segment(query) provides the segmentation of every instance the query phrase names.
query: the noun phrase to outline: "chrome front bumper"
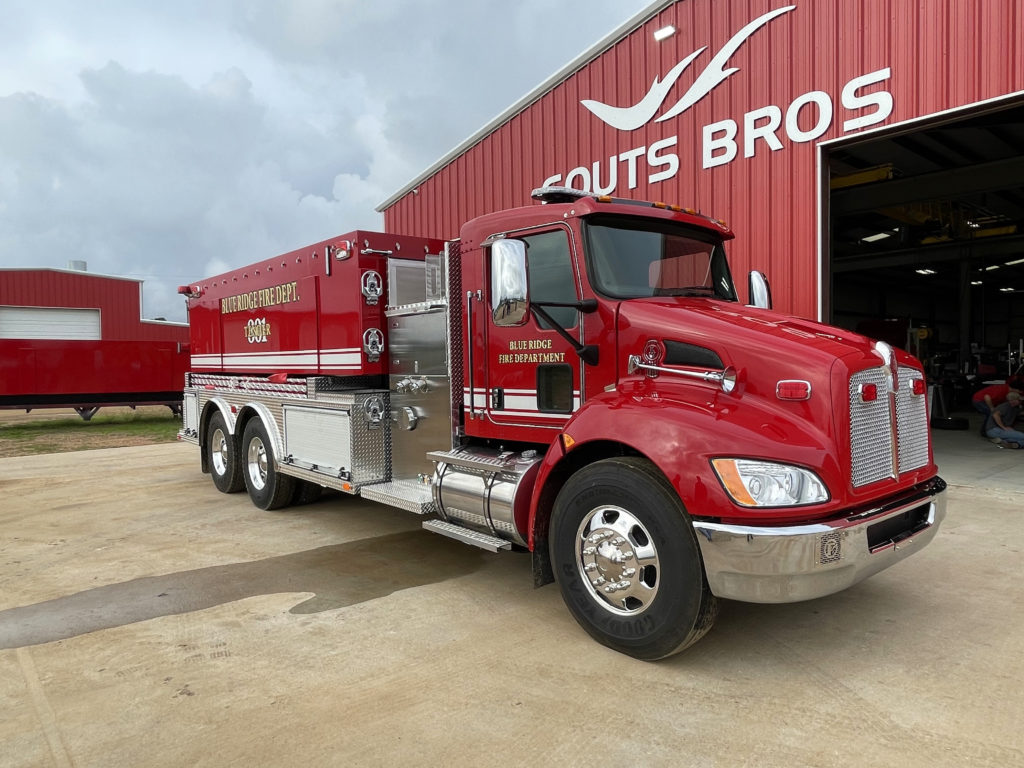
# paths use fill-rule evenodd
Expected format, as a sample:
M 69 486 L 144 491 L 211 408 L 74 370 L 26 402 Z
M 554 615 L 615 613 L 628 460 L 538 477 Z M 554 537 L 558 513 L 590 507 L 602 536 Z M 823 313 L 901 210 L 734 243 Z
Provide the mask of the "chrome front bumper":
M 937 477 L 910 496 L 860 514 L 807 525 L 780 527 L 763 527 L 694 522 L 710 589 L 718 597 L 756 603 L 781 603 L 807 600 L 838 592 L 896 563 L 927 544 L 935 535 L 946 513 L 946 483 Z

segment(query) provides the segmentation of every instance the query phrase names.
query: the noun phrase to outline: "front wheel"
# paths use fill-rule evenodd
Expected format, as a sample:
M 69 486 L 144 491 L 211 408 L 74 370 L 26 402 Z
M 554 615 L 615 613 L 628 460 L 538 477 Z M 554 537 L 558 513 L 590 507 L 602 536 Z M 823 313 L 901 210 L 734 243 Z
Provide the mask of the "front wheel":
M 671 485 L 651 462 L 636 457 L 619 457 L 592 463 L 572 476 L 559 493 L 553 510 L 549 543 L 551 559 L 562 596 L 574 618 L 597 642 L 638 659 L 655 660 L 680 651 L 699 640 L 711 627 L 717 614 L 717 603 L 708 586 L 692 524 Z
M 280 473 L 277 469 L 273 449 L 265 428 L 259 418 L 253 418 L 246 425 L 243 438 L 244 483 L 254 505 L 263 510 L 277 509 L 290 503 L 294 490 L 294 477 Z

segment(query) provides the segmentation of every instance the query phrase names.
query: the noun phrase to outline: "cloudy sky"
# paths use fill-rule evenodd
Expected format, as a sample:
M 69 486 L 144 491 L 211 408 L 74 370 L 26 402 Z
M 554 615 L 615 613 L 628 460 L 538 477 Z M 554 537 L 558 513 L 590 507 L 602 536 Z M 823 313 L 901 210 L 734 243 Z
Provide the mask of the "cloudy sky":
M 66 267 L 69 260 L 86 260 L 90 272 L 144 278 L 144 316 L 184 321 L 184 305 L 176 286 L 356 228 L 381 229 L 382 221 L 374 207 L 534 87 L 648 5 L 651 0 L 590 0 L 584 4 L 543 0 L 183 0 L 168 4 L 131 0 L 4 0 L 0 45 L 0 267 Z

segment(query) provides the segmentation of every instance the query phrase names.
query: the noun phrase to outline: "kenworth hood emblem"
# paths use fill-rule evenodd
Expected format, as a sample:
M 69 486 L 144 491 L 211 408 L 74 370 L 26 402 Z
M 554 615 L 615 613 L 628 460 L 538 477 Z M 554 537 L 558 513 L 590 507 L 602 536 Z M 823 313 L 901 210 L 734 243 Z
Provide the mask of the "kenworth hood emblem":
M 695 51 L 675 65 L 661 82 L 656 76 L 650 89 L 641 101 L 631 107 L 616 107 L 594 100 L 581 100 L 581 104 L 606 124 L 623 131 L 634 130 L 650 122 L 668 97 L 669 92 L 686 69 L 708 46 L 704 46 Z M 794 4 L 764 14 L 742 28 L 715 55 L 676 104 L 659 117 L 656 122 L 668 120 L 686 111 L 734 73 L 740 71 L 738 67 L 723 68 L 728 60 L 753 33 L 773 19 L 795 9 Z

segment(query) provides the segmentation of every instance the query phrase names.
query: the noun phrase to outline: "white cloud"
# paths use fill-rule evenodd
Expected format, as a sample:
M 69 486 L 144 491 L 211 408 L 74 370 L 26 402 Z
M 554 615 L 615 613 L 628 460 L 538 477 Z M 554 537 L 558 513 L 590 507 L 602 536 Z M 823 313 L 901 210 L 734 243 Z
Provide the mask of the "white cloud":
M 441 2 L 340 0 L 180 1 L 173 4 L 16 0 L 6 3 L 0 37 L 5 66 L 0 70 L 0 266 L 64 266 L 69 259 L 86 259 L 90 271 L 145 278 L 145 314 L 185 320 L 176 286 L 353 229 L 381 227 L 376 205 L 530 89 L 646 5 L 646 0 L 593 0 L 585 6 L 529 0 L 513 4 L 464 0 Z

